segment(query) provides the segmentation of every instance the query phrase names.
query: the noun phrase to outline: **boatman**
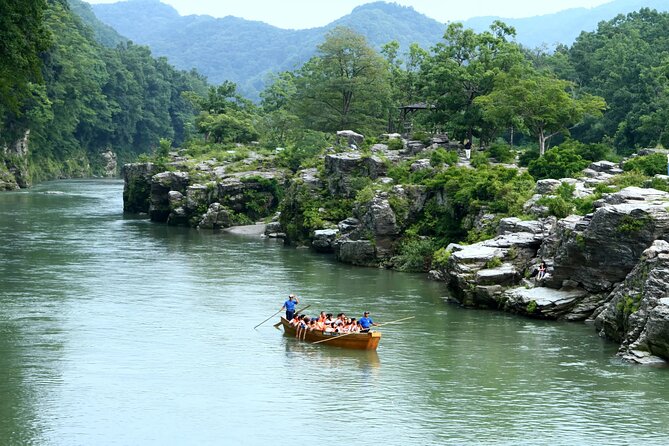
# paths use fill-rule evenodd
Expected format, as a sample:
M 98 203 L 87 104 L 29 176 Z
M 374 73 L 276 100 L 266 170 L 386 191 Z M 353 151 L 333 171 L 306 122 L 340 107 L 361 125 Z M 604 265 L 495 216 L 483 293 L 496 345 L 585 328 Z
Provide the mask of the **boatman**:
M 286 319 L 289 321 L 293 319 L 295 312 L 295 308 L 296 304 L 299 304 L 299 300 L 294 294 L 290 294 L 288 300 L 286 300 L 281 308 L 281 310 L 285 308 L 286 312 Z
M 361 327 L 361 332 L 364 333 L 369 332 L 370 328 L 377 325 L 369 316 L 369 311 L 364 311 L 363 316 L 358 322 Z

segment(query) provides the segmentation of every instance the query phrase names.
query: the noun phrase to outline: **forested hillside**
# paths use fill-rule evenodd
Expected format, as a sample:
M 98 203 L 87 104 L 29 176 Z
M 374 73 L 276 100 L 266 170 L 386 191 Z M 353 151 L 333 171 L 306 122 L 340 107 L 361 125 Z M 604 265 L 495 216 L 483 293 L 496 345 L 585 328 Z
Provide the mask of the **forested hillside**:
M 372 3 L 355 8 L 352 13 L 324 27 L 301 30 L 285 30 L 263 23 L 230 16 L 218 19 L 208 16 L 180 16 L 175 9 L 156 0 L 134 0 L 129 2 L 93 5 L 93 9 L 100 20 L 112 26 L 123 35 L 137 42 L 148 45 L 156 54 L 168 57 L 170 62 L 183 69 L 194 67 L 207 76 L 210 81 L 217 83 L 229 80 L 238 84 L 240 91 L 249 97 L 256 99 L 264 87 L 269 74 L 296 69 L 314 55 L 316 46 L 320 44 L 328 31 L 338 26 L 346 26 L 366 36 L 371 45 L 378 50 L 384 44 L 392 40 L 398 41 L 402 50 L 406 50 L 414 42 L 427 49 L 441 38 L 446 26 L 417 12 L 410 8 L 383 2 Z
M 18 5 L 14 3 L 3 3 L 0 15 L 4 20 L 15 21 L 1 28 L 6 34 L 1 41 L 11 44 L 9 55 L 19 54 L 18 63 L 13 64 L 11 59 L 2 58 L 2 88 L 9 91 L 0 107 L 0 139 L 11 149 L 2 155 L 9 171 L 28 171 L 20 175 L 24 183 L 52 177 L 86 176 L 102 172 L 101 153 L 111 149 L 121 160 L 130 159 L 156 148 L 161 138 L 181 144 L 187 136 L 189 122 L 193 114 L 192 104 L 181 94 L 188 91 L 204 92 L 207 88 L 204 79 L 195 73 L 177 71 L 163 58 L 155 59 L 148 48 L 130 43 L 122 43 L 116 48 L 107 48 L 97 42 L 93 31 L 74 14 L 65 0 L 29 0 Z M 16 141 L 22 140 L 29 130 L 29 160 L 12 158 L 22 155 L 26 148 L 11 150 Z M 31 47 L 21 48 L 24 36 L 43 36 Z M 110 44 L 119 39 L 110 31 L 100 38 Z M 24 21 L 27 9 L 31 11 L 34 21 Z
M 446 25 L 413 10 L 393 3 L 380 2 L 370 3 L 356 8 L 349 14 L 324 27 L 300 30 L 285 30 L 263 23 L 230 16 L 218 19 L 208 16 L 180 16 L 177 11 L 157 0 L 133 0 L 111 4 L 97 4 L 92 7 L 101 20 L 135 42 L 149 45 L 154 53 L 168 57 L 169 61 L 182 69 L 196 68 L 216 84 L 228 80 L 238 83 L 241 93 L 255 100 L 266 84 L 268 74 L 295 69 L 314 55 L 316 46 L 322 42 L 326 33 L 337 26 L 346 26 L 365 36 L 372 46 L 378 50 L 392 39 L 399 42 L 401 52 L 406 51 L 413 42 L 427 51 L 442 38 Z M 593 31 L 599 22 L 646 7 L 655 8 L 661 11 L 669 10 L 669 3 L 664 0 L 617 0 L 591 9 L 577 8 L 543 16 L 515 19 L 492 17 L 479 17 L 464 21 L 464 26 L 483 33 L 494 20 L 501 20 L 516 28 L 516 41 L 529 48 L 533 48 L 546 44 L 552 48 L 559 43 L 570 46 L 581 31 Z

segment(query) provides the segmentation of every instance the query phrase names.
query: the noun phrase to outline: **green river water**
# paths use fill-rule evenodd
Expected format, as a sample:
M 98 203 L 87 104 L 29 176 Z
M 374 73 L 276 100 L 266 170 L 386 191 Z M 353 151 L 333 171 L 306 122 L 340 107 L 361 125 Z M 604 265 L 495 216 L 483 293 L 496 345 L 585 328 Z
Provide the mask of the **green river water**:
M 169 227 L 122 215 L 122 182 L 97 180 L 48 182 L 27 191 L 0 194 L 0 445 L 290 445 L 302 443 L 400 445 L 485 444 L 669 444 L 669 368 L 630 366 L 615 358 L 616 346 L 597 337 L 592 326 L 531 320 L 489 311 L 466 310 L 447 303 L 444 285 L 426 280 L 424 276 L 340 265 L 329 256 L 285 247 L 278 241 Z M 376 354 L 300 343 L 272 327 L 274 319 L 254 331 L 253 327 L 278 309 L 289 292 L 297 293 L 315 311 L 346 312 L 357 317 L 368 308 L 377 323 L 415 315 L 415 320 L 382 328 L 383 338 Z

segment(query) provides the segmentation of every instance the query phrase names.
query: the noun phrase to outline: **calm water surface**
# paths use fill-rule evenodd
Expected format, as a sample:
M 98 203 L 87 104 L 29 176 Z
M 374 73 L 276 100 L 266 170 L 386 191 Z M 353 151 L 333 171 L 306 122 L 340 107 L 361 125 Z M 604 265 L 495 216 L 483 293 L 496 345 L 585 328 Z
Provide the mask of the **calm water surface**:
M 408 445 L 474 444 L 667 444 L 669 436 L 669 369 L 625 365 L 615 358 L 616 345 L 600 340 L 590 326 L 527 320 L 493 312 L 464 310 L 444 302 L 445 288 L 416 275 L 338 265 L 329 257 L 284 247 L 275 241 L 168 227 L 122 216 L 122 183 L 115 181 L 67 181 L 42 184 L 27 192 L 0 194 L 0 445 L 292 445 L 298 443 Z M 272 327 L 273 320 L 254 331 L 252 327 L 276 311 L 289 292 L 295 292 L 314 310 L 343 311 L 357 316 L 367 308 L 378 323 L 417 314 L 414 322 L 385 328 L 378 353 L 357 352 L 299 343 Z

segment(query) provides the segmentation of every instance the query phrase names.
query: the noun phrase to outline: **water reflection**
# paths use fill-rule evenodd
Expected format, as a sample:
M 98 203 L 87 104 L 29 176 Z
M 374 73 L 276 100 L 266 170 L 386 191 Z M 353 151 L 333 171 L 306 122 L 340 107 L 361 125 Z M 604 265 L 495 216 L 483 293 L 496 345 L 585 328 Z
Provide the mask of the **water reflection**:
M 321 367 L 337 369 L 340 367 L 349 367 L 353 366 L 363 370 L 370 370 L 375 369 L 381 366 L 381 361 L 377 351 L 347 349 L 339 347 L 327 346 L 317 346 L 298 340 L 291 336 L 284 335 L 285 341 L 284 340 L 285 350 L 288 358 L 293 358 L 297 355 L 308 359 L 315 365 Z

